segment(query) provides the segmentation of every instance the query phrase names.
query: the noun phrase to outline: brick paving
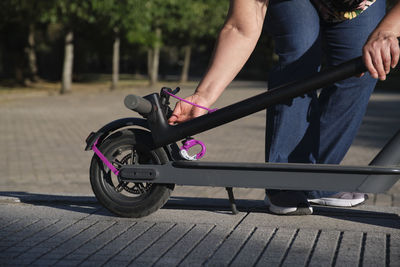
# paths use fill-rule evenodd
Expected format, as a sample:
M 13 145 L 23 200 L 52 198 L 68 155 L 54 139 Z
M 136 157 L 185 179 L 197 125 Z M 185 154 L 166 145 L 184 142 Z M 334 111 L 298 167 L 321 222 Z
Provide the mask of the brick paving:
M 115 92 L 103 91 L 91 92 L 87 90 L 69 95 L 61 96 L 32 95 L 28 97 L 9 98 L 0 104 L 0 170 L 0 191 L 18 191 L 36 193 L 59 193 L 92 195 L 88 177 L 88 169 L 92 153 L 83 151 L 85 144 L 84 140 L 91 131 L 97 130 L 105 124 L 118 118 L 136 116 L 132 111 L 126 109 L 123 104 L 124 96 L 130 93 L 145 95 L 159 90 L 158 88 L 116 90 Z M 243 162 L 264 162 L 264 152 L 265 112 L 261 112 L 198 135 L 199 139 L 206 143 L 207 147 L 206 161 Z M 400 113 L 400 93 L 378 91 L 373 96 L 360 131 L 343 164 L 362 165 L 368 164 L 389 138 L 398 130 Z M 222 107 L 248 97 L 261 93 L 267 86 L 263 83 L 236 82 L 230 87 L 214 106 Z M 218 188 L 179 187 L 174 191 L 174 195 L 206 197 L 225 197 L 225 191 Z M 397 183 L 387 194 L 371 195 L 369 204 L 384 206 L 400 206 L 400 183 Z M 234 189 L 238 198 L 263 199 L 263 190 L 254 189 Z M 189 95 L 193 90 L 193 86 L 185 86 L 180 95 Z
M 9 97 L 4 101 L 0 101 L 0 215 L 0 266 L 116 266 L 327 266 L 400 266 L 400 183 L 396 184 L 388 193 L 371 195 L 367 205 L 351 209 L 314 207 L 314 215 L 281 217 L 269 214 L 262 202 L 264 195 L 262 189 L 234 189 L 240 212 L 236 217 L 229 214 L 225 190 L 220 188 L 194 187 L 177 187 L 170 200 L 164 208 L 147 217 L 139 219 L 117 218 L 99 206 L 92 194 L 88 177 L 88 170 L 92 152 L 84 152 L 86 135 L 112 120 L 135 115 L 123 106 L 123 97 L 129 93 L 144 95 L 159 89 L 132 89 L 115 91 L 77 92 L 66 96 L 35 94 L 28 97 Z M 206 161 L 263 162 L 265 112 L 259 112 L 251 116 L 199 135 L 198 138 L 207 144 Z M 400 92 L 378 91 L 373 96 L 360 131 L 343 164 L 366 165 L 392 135 L 398 130 L 400 113 Z M 261 83 L 238 83 L 233 84 L 215 106 L 221 107 L 249 96 L 261 93 L 266 86 Z M 194 88 L 187 86 L 180 95 L 188 95 Z
M 261 206 L 255 208 L 239 202 L 241 212 L 234 216 L 220 209 L 176 209 L 169 203 L 166 207 L 147 217 L 139 219 L 118 218 L 110 214 L 97 204 L 83 203 L 76 205 L 45 203 L 30 204 L 0 204 L 0 266 L 243 266 L 398 266 L 400 255 L 399 208 L 382 208 L 378 211 L 366 208 L 351 212 L 344 210 L 332 211 L 317 207 L 313 216 L 295 216 L 283 217 L 269 214 Z M 260 205 L 254 200 L 250 205 Z

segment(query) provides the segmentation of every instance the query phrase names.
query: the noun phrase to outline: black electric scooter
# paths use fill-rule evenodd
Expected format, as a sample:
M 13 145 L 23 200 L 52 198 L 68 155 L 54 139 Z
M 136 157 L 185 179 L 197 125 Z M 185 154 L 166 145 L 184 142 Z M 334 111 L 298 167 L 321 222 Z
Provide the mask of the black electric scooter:
M 229 163 L 193 161 L 194 157 L 188 157 L 182 154 L 176 142 L 183 139 L 190 143 L 189 137 L 265 109 L 273 105 L 287 101 L 337 81 L 345 79 L 366 71 L 361 57 L 359 57 L 321 72 L 304 80 L 290 83 L 257 95 L 181 124 L 172 126 L 167 123 L 167 119 L 171 114 L 169 99 L 171 95 L 178 92 L 165 87 L 159 92 L 142 97 L 129 94 L 125 99 L 125 106 L 143 116 L 145 118 L 123 118 L 110 123 L 88 136 L 86 150 L 92 149 L 95 153 L 92 159 L 90 169 L 90 179 L 93 190 L 99 202 L 110 211 L 120 216 L 129 217 L 143 217 L 159 209 L 166 203 L 175 184 L 180 185 L 225 187 L 227 190 L 233 214 L 237 212 L 231 187 L 260 188 L 298 190 L 321 190 L 377 193 L 389 190 L 400 177 L 400 129 L 368 166 L 348 166 L 313 164 L 247 163 Z

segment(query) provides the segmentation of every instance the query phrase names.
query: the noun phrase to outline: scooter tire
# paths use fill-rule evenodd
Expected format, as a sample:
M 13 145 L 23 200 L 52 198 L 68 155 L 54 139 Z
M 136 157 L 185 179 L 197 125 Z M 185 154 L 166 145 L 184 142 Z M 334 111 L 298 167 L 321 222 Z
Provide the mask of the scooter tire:
M 90 172 L 90 180 L 93 191 L 98 201 L 107 209 L 118 216 L 125 217 L 132 217 L 137 218 L 146 216 L 156 211 L 164 205 L 168 200 L 174 186 L 170 184 L 159 184 L 127 183 L 120 180 L 100 159 L 95 153 L 91 161 Z M 152 149 L 152 141 L 151 134 L 147 131 L 139 129 L 134 129 L 117 132 L 106 138 L 98 148 L 112 164 L 117 168 L 125 164 L 162 164 L 168 162 L 168 156 L 163 148 Z

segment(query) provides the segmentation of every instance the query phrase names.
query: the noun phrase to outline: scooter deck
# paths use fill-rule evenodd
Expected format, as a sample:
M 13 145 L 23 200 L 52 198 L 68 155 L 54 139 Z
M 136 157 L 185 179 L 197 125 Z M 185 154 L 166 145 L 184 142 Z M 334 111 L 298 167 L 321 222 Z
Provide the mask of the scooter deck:
M 121 168 L 119 174 L 120 178 L 125 181 L 136 182 L 169 183 L 180 185 L 201 186 L 230 187 L 259 188 L 297 190 L 311 190 L 344 191 L 374 193 L 384 192 L 390 189 L 397 181 L 400 177 L 400 167 L 392 166 L 385 167 L 379 166 L 346 166 L 319 164 L 294 164 L 272 163 L 234 163 L 212 162 L 182 161 L 176 161 L 161 165 L 126 165 Z

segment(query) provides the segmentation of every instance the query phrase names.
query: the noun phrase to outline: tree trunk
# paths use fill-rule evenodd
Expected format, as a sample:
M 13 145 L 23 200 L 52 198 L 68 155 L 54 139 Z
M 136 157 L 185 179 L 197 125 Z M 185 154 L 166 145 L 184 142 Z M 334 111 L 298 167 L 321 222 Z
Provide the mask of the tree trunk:
M 26 72 L 26 68 L 25 55 L 19 51 L 12 51 L 13 55 L 11 58 L 12 58 L 14 65 L 14 74 L 15 79 L 18 84 L 23 86 L 27 86 L 27 82 L 25 78 Z
M 182 70 L 181 78 L 181 82 L 187 82 L 188 80 L 190 64 L 191 56 L 191 45 L 188 45 L 184 47 L 184 62 Z
M 15 72 L 15 79 L 17 82 L 19 84 L 23 86 L 27 86 L 26 85 L 24 77 L 24 69 L 22 64 L 16 63 L 15 69 L 14 74 Z
M 73 31 L 69 31 L 66 35 L 65 40 L 65 48 L 64 61 L 62 79 L 62 85 L 60 93 L 63 94 L 70 93 L 71 91 L 72 78 L 73 70 L 73 51 L 74 47 L 73 42 L 74 34 L 73 36 Z
M 28 46 L 26 51 L 27 53 L 29 65 L 30 78 L 32 82 L 36 82 L 39 80 L 38 73 L 37 62 L 35 50 L 35 26 L 32 22 L 29 26 L 28 42 Z
M 113 66 L 112 81 L 111 90 L 115 90 L 117 88 L 119 79 L 119 73 L 120 53 L 120 44 L 119 29 L 117 28 L 114 29 L 115 37 L 113 47 Z
M 153 54 L 153 50 L 154 49 L 150 48 L 147 51 L 147 72 L 149 79 L 150 80 L 152 70 Z
M 161 29 L 157 28 L 155 34 L 156 32 L 156 38 L 157 40 L 154 46 L 152 56 L 152 60 L 150 76 L 150 83 L 151 85 L 155 85 L 158 81 L 159 60 L 160 55 L 161 41 Z

